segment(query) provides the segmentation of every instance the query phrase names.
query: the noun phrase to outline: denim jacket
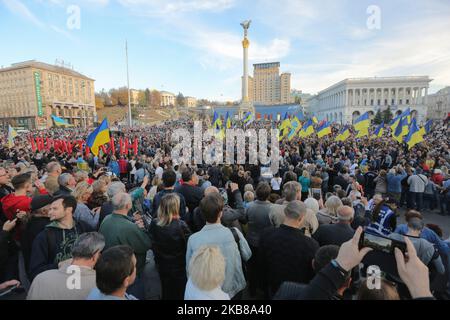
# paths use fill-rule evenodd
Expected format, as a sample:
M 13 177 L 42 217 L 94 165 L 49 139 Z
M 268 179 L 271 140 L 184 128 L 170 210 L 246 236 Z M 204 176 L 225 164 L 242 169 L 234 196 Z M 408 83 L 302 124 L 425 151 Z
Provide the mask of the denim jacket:
M 198 248 L 204 245 L 214 245 L 219 247 L 226 261 L 225 274 L 225 279 L 221 289 L 232 298 L 238 293 L 246 287 L 246 280 L 243 273 L 240 254 L 234 237 L 230 229 L 220 224 L 207 224 L 198 232 L 189 237 L 188 242 L 186 256 L 186 267 L 189 268 L 190 259 Z M 246 240 L 240 231 L 236 229 L 236 231 L 240 239 L 240 249 L 242 253 L 242 259 L 247 262 L 250 258 L 252 253 Z

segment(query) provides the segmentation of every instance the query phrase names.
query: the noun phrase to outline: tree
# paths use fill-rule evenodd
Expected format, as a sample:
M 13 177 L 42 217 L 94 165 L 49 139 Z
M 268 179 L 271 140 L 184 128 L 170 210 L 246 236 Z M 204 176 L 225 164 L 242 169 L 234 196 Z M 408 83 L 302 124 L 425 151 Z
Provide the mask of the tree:
M 141 90 L 140 89 L 138 96 L 138 102 L 139 106 L 143 107 L 146 106 L 147 106 L 146 99 L 145 91 Z
M 181 106 L 185 106 L 185 99 L 182 93 L 180 91 L 176 98 L 176 106 L 181 107 Z
M 302 100 L 300 96 L 295 96 L 294 99 L 294 103 L 297 104 L 301 104 L 302 102 Z
M 96 110 L 103 109 L 105 106 L 104 100 L 103 99 L 101 95 L 102 94 L 96 93 L 95 96 L 95 102 Z
M 123 106 L 128 105 L 128 89 L 125 87 L 121 87 L 117 89 L 114 88 L 109 91 L 109 92 L 111 99 L 112 105 L 119 105 Z
M 373 121 L 374 121 L 374 124 L 382 124 L 380 123 L 384 120 L 383 119 L 380 109 L 377 110 L 379 111 L 377 111 Z
M 389 105 L 387 109 L 383 111 L 382 118 L 385 123 L 386 124 L 390 123 L 393 118 L 393 112 L 392 114 L 391 110 Z
M 156 90 L 152 90 L 151 92 L 150 99 L 150 105 L 153 107 L 160 107 L 161 103 L 161 96 L 160 92 Z
M 144 93 L 145 95 L 145 106 L 148 107 L 150 106 L 151 97 L 151 93 L 149 89 L 147 88 L 146 88 Z

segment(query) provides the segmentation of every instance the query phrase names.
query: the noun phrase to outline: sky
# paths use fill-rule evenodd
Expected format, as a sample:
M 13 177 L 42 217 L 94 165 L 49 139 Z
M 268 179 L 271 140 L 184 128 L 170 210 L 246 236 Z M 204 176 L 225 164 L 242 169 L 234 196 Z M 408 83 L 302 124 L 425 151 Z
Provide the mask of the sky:
M 251 75 L 253 63 L 280 61 L 281 71 L 292 73 L 291 88 L 314 94 L 346 78 L 365 77 L 429 75 L 432 80 L 429 92 L 432 93 L 450 84 L 450 1 L 444 0 L 233 0 L 0 0 L 0 35 L 3 46 L 0 50 L 0 66 L 33 59 L 53 64 L 58 59 L 72 64 L 75 70 L 95 79 L 96 92 L 126 85 L 125 40 L 128 44 L 130 87 L 138 89 L 146 88 L 169 91 L 199 98 L 224 101 L 240 99 L 242 68 L 242 34 L 241 21 L 251 19 L 249 57 Z

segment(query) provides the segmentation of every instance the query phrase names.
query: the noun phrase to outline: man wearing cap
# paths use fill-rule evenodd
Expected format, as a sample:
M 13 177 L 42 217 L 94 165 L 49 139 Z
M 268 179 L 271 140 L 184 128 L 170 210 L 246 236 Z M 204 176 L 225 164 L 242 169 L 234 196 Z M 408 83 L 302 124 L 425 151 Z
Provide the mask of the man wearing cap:
M 295 200 L 288 203 L 284 209 L 285 217 L 283 224 L 278 228 L 271 228 L 261 234 L 260 239 L 259 251 L 261 256 L 261 264 L 263 268 L 264 279 L 268 285 L 267 292 L 271 298 L 278 289 L 281 283 L 285 281 L 292 281 L 300 283 L 307 283 L 314 277 L 314 271 L 312 268 L 312 262 L 319 246 L 315 240 L 304 235 L 300 229 L 307 211 L 306 205 L 300 201 Z
M 347 206 L 343 206 L 338 209 L 337 217 L 339 222 L 332 224 L 324 224 L 320 225 L 317 231 L 313 234 L 313 238 L 318 242 L 321 247 L 325 245 L 337 245 L 339 246 L 353 237 L 354 231 L 351 226 L 352 221 L 354 216 L 354 208 Z
M 32 198 L 31 203 L 31 216 L 27 222 L 25 230 L 22 236 L 21 244 L 25 263 L 26 271 L 29 267 L 29 262 L 31 254 L 31 250 L 33 242 L 36 237 L 50 222 L 48 214 L 49 209 L 50 205 L 53 200 L 52 196 L 48 195 L 39 195 Z

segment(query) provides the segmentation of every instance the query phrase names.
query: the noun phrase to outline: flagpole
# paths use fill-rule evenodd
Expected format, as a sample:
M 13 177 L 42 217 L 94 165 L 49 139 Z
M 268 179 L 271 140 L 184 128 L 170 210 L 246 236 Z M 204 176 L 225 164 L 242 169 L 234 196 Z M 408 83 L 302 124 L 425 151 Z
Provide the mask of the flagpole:
M 129 82 L 129 75 L 128 58 L 128 54 L 127 43 L 127 39 L 126 41 L 126 48 L 125 46 L 126 52 L 126 58 L 127 76 L 127 80 L 128 98 L 128 124 L 131 129 L 132 124 L 131 105 L 130 89 Z

